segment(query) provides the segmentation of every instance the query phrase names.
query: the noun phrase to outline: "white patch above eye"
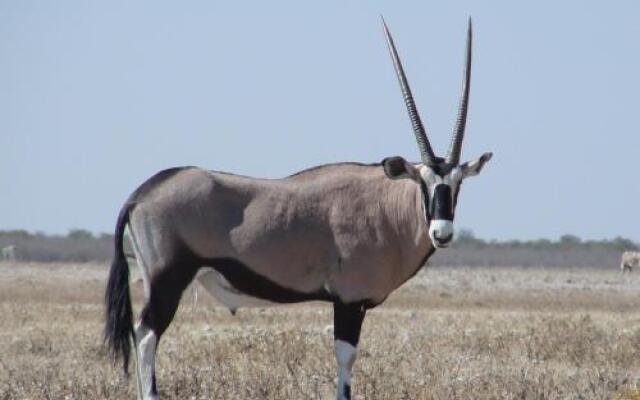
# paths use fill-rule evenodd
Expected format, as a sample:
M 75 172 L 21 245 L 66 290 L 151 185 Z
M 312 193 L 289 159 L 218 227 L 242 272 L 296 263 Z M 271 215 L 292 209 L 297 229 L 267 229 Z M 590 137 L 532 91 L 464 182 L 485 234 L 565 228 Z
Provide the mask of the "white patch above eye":
M 456 187 L 463 178 L 463 172 L 460 167 L 454 167 L 444 178 L 438 175 L 430 168 L 424 165 L 422 165 L 419 170 L 421 178 L 422 178 L 428 189 L 430 198 L 432 198 L 434 191 L 436 186 L 440 184 L 445 184 L 449 186 L 454 193 Z
M 457 184 L 458 182 L 462 180 L 463 176 L 462 168 L 458 167 L 454 167 L 450 172 L 444 179 L 445 183 L 449 184 L 449 185 L 453 184 Z
M 424 182 L 428 185 L 440 183 L 442 183 L 442 178 L 433 171 L 433 170 L 428 167 L 424 165 L 423 164 L 420 168 L 420 174 Z

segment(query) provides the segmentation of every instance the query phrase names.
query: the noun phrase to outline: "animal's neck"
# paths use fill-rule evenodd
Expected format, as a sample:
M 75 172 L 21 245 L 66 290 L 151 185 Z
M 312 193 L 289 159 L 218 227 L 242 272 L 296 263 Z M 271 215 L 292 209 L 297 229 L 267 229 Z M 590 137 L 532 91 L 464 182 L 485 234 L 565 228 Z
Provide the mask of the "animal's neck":
M 398 249 L 401 254 L 402 264 L 401 268 L 405 271 L 403 281 L 414 275 L 433 252 L 434 248 L 428 236 L 428 225 L 425 219 L 422 207 L 422 196 L 420 186 L 410 181 L 392 181 L 390 188 L 386 193 L 388 197 L 385 203 L 385 213 L 392 226 L 397 237 L 397 243 Z

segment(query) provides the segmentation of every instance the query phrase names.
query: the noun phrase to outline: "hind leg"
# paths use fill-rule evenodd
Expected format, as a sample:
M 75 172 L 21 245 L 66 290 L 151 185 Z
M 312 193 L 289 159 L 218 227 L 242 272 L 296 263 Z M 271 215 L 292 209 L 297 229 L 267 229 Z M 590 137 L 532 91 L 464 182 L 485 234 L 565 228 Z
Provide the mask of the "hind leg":
M 155 355 L 157 347 L 157 343 L 158 337 L 154 331 L 140 321 L 137 325 L 135 329 L 137 372 L 138 400 L 153 400 L 157 399 L 157 391 L 155 385 Z
M 136 351 L 139 385 L 139 396 L 144 400 L 156 400 L 158 396 L 156 387 L 155 366 L 156 352 L 160 338 L 171 322 L 178 307 L 182 294 L 195 275 L 196 267 L 192 265 L 180 264 L 174 264 L 164 268 L 151 279 L 149 297 L 142 311 L 135 329 Z
M 155 361 L 155 350 L 151 351 L 149 344 L 150 341 L 157 341 L 157 337 L 153 333 L 147 326 L 142 323 L 142 313 L 140 318 L 136 324 L 134 330 L 134 358 L 136 369 L 137 400 L 143 400 L 149 398 L 153 398 L 153 391 L 152 386 L 148 383 L 153 381 Z M 131 233 L 128 225 L 125 232 L 127 236 L 135 254 L 135 260 L 141 276 L 140 280 L 144 288 L 145 306 L 143 310 L 149 307 L 150 289 L 150 272 L 148 267 L 144 260 L 140 244 L 139 242 L 143 242 L 144 236 L 137 240 Z M 152 251 L 147 256 L 153 255 Z
M 199 259 L 186 248 L 180 245 L 181 241 L 169 226 L 158 225 L 158 220 L 143 207 L 139 206 L 131 213 L 129 226 L 131 242 L 143 280 L 146 302 L 140 314 L 135 330 L 136 353 L 139 387 L 138 392 L 141 399 L 145 400 L 158 398 L 156 386 L 155 367 L 156 351 L 162 335 L 172 321 L 184 291 L 193 280 L 201 264 Z

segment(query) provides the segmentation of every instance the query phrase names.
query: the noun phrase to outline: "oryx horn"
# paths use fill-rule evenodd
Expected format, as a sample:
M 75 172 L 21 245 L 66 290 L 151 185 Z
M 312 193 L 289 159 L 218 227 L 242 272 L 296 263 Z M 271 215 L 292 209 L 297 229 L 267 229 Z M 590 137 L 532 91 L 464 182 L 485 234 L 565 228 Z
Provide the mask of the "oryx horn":
M 416 106 L 400 60 L 392 38 L 384 19 L 381 16 L 386 39 L 393 62 L 394 67 L 400 84 L 403 97 L 406 105 L 413 129 L 420 151 L 423 163 L 430 165 L 436 165 L 436 157 L 427 137 L 425 129 L 421 120 Z
M 446 160 L 448 164 L 456 165 L 459 163 L 466 124 L 468 107 L 470 85 L 471 69 L 472 43 L 472 23 L 471 18 L 469 18 L 467 35 L 466 50 L 466 58 L 464 70 L 463 84 L 456 123 L 454 128 L 450 145 Z

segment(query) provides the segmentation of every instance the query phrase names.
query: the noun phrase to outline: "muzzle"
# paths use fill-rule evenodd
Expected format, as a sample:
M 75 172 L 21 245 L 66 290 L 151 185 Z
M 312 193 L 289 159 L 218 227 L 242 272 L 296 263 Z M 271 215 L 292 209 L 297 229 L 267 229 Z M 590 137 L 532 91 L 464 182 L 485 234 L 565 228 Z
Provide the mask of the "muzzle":
M 453 222 L 449 220 L 439 219 L 435 219 L 430 222 L 429 229 L 429 236 L 431 240 L 435 247 L 440 248 L 446 248 L 451 242 L 453 238 L 454 232 Z

